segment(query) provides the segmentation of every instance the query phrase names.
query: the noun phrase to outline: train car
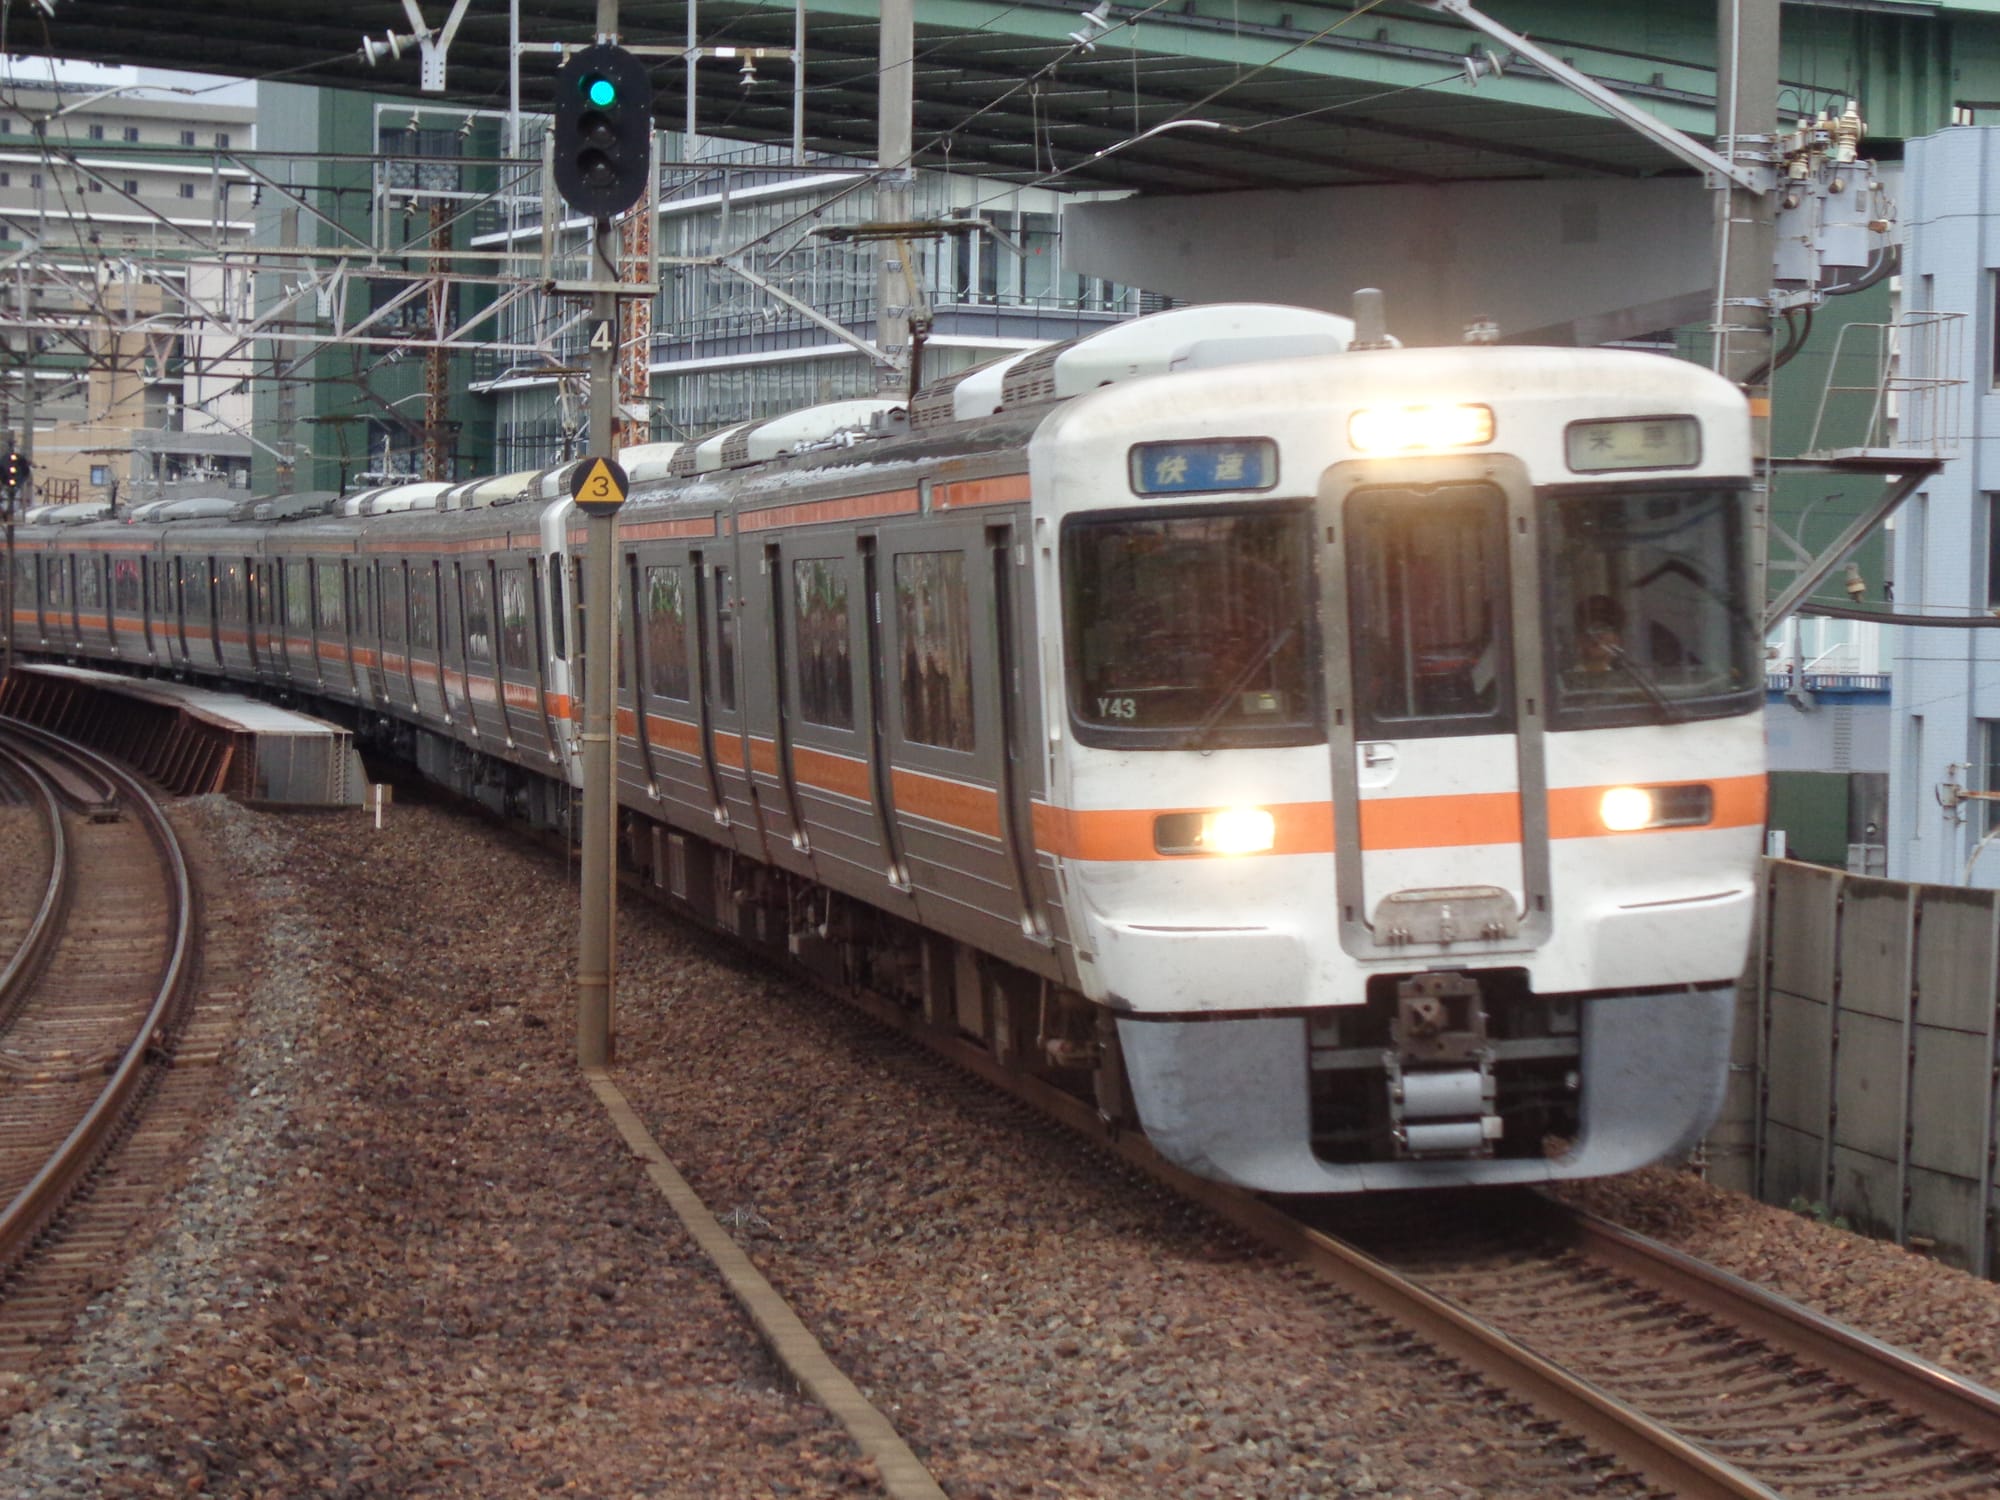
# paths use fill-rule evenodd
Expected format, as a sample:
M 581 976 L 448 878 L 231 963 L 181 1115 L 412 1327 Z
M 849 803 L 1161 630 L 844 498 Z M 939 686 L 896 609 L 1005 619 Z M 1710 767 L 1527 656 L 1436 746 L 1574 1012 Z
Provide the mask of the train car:
M 1720 1106 L 1764 822 L 1761 660 L 1751 591 L 1749 415 L 1737 389 L 1689 363 L 1624 351 L 1490 347 L 1346 350 L 1352 324 L 1294 308 L 1182 308 L 951 378 L 897 410 L 882 402 L 742 425 L 649 458 L 619 521 L 618 767 L 622 857 L 691 914 L 845 983 L 865 987 L 1140 1126 L 1165 1157 L 1196 1173 L 1275 1193 L 1314 1193 L 1550 1180 L 1618 1172 L 1689 1148 Z M 459 789 L 566 828 L 575 784 L 582 530 L 553 476 L 444 491 L 437 511 L 251 524 L 228 546 L 161 528 L 160 553 L 186 576 L 238 556 L 282 599 L 289 688 L 348 713 Z M 23 645 L 93 657 L 109 647 L 78 629 L 66 528 L 32 528 Z M 228 678 L 271 675 L 213 647 L 174 660 Z

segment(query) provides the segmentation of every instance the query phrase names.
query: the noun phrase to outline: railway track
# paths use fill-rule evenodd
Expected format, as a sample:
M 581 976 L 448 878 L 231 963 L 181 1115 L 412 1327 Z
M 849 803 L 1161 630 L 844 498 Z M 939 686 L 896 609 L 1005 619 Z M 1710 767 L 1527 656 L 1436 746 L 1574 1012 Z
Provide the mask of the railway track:
M 1318 1200 L 1297 1210 L 1185 1174 L 1161 1161 L 1141 1139 L 1111 1134 L 1083 1101 L 999 1066 L 982 1048 L 926 1032 L 908 1012 L 873 996 L 846 995 L 869 1014 L 1075 1129 L 1182 1196 L 1205 1206 L 1249 1239 L 1290 1258 L 1392 1326 L 1391 1341 L 1427 1344 L 1499 1405 L 1527 1405 L 1579 1451 L 1570 1460 L 1584 1489 L 1710 1500 L 1834 1500 L 1855 1495 L 1922 1499 L 2000 1495 L 2000 1395 L 1657 1243 L 1526 1190 L 1491 1190 L 1413 1199 Z
M 9 966 L 9 991 L 0 993 L 0 1367 L 21 1362 L 47 1339 L 49 1299 L 23 1293 L 54 1239 L 67 1237 L 71 1272 L 108 1245 L 101 1220 L 78 1239 L 84 1197 L 114 1178 L 106 1159 L 129 1135 L 155 1084 L 166 1049 L 186 1017 L 197 966 L 197 899 L 187 863 L 165 810 L 138 780 L 102 757 L 11 722 L 0 725 L 0 749 L 13 761 L 16 781 L 41 782 L 59 808 L 46 909 L 54 918 L 37 939 L 41 956 Z
M 19 1001 L 46 964 L 62 926 L 69 891 L 66 836 L 55 787 L 29 762 L 0 748 L 0 852 L 15 877 L 0 883 L 0 1029 L 6 1026 Z

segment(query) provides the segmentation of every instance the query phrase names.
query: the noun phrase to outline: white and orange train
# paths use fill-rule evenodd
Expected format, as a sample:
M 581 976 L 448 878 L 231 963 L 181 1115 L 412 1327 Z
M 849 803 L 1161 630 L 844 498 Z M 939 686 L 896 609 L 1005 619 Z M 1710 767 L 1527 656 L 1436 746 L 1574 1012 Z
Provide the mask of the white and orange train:
M 1515 347 L 1350 350 L 1347 319 L 1252 304 L 1179 309 L 952 377 L 907 403 L 842 403 L 629 454 L 634 494 L 619 518 L 619 781 L 622 856 L 699 917 L 893 998 L 1142 1127 L 1160 1152 L 1194 1172 L 1282 1194 L 1533 1181 L 1617 1172 L 1689 1148 L 1719 1107 L 1764 823 L 1761 656 L 1750 591 L 1750 420 L 1738 390 L 1694 365 L 1637 352 Z M 581 522 L 555 470 L 463 484 L 405 486 L 317 506 L 270 502 L 232 518 L 30 525 L 21 532 L 15 633 L 24 650 L 282 691 L 396 745 L 435 778 L 560 827 L 577 778 Z

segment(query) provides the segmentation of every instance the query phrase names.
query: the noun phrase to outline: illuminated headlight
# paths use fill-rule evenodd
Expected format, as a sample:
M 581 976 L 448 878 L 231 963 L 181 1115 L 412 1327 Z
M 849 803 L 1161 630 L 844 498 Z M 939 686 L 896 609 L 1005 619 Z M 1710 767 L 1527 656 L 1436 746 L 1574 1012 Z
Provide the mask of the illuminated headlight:
M 1700 783 L 1652 788 L 1625 786 L 1610 788 L 1603 793 L 1599 808 L 1600 818 L 1607 831 L 1622 832 L 1654 828 L 1698 826 L 1708 824 L 1713 818 L 1713 793 L 1709 786 Z
M 1362 453 L 1385 453 L 1483 445 L 1494 440 L 1495 424 L 1490 406 L 1470 404 L 1359 409 L 1350 414 L 1348 432 L 1351 447 Z
M 1262 808 L 1233 808 L 1194 813 L 1162 814 L 1155 819 L 1155 846 L 1160 854 L 1245 855 L 1269 851 L 1275 844 L 1275 820 L 1272 813 Z

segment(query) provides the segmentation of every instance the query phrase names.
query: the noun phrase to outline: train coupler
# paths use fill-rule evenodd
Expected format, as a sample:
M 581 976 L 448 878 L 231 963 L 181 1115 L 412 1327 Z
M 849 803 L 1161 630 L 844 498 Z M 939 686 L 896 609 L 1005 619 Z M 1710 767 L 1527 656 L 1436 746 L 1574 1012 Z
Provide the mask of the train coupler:
M 1398 984 L 1396 1016 L 1391 1028 L 1393 1047 L 1384 1053 L 1392 1137 L 1400 1158 L 1491 1156 L 1503 1122 L 1495 1110 L 1496 1086 L 1483 997 L 1478 981 L 1465 974 L 1426 973 Z

